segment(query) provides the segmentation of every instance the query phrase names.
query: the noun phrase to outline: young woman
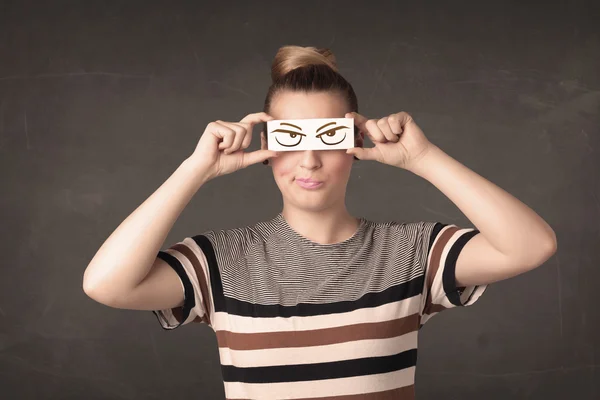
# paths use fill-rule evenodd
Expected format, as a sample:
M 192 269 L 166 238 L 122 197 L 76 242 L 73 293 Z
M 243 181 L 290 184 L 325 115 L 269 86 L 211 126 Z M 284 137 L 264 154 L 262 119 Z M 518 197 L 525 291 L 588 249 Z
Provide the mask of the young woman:
M 172 329 L 191 322 L 202 322 L 213 328 L 218 342 L 225 393 L 228 399 L 334 398 L 355 399 L 414 399 L 414 378 L 417 359 L 417 335 L 421 326 L 439 311 L 475 303 L 489 283 L 512 277 L 543 264 L 556 250 L 556 236 L 546 222 L 520 201 L 451 158 L 430 142 L 408 114 L 402 111 L 379 119 L 368 119 L 358 113 L 357 99 L 351 85 L 338 72 L 333 54 L 326 49 L 285 46 L 278 51 L 272 66 L 272 83 L 267 95 L 263 112 L 248 115 L 239 122 L 216 121 L 209 123 L 196 148 L 166 182 L 140 206 L 106 240 L 85 271 L 83 289 L 94 300 L 112 307 L 153 311 L 164 329 Z M 375 222 L 349 214 L 345 204 L 346 185 L 356 159 L 376 161 L 413 172 L 432 183 L 458 206 L 477 228 L 463 228 L 439 222 Z M 271 219 L 235 229 L 209 231 L 187 238 L 161 251 L 165 238 L 186 205 L 204 182 L 263 161 L 269 164 L 283 198 L 283 209 Z M 267 137 L 262 133 L 261 149 L 248 153 L 253 125 L 275 119 L 337 118 L 354 118 L 357 129 L 355 149 L 343 150 L 275 152 L 267 150 Z M 363 148 L 365 133 L 376 147 Z

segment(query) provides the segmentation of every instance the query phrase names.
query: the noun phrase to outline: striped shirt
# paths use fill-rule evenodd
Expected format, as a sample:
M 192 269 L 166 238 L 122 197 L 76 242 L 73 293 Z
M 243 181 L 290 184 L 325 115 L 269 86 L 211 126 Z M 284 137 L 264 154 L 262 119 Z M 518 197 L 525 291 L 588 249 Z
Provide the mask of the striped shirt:
M 480 231 L 436 222 L 374 222 L 361 217 L 359 227 L 352 237 L 336 244 L 319 244 L 297 233 L 280 213 L 272 219 L 241 228 L 211 231 L 186 239 L 157 254 L 176 271 L 181 280 L 185 298 L 183 307 L 153 311 L 164 329 L 173 329 L 191 322 L 206 323 L 216 334 L 226 399 L 415 399 L 414 380 L 417 361 L 417 337 L 419 329 L 434 315 L 445 309 L 473 304 L 486 289 L 485 285 L 457 288 L 454 276 L 455 263 L 462 247 Z

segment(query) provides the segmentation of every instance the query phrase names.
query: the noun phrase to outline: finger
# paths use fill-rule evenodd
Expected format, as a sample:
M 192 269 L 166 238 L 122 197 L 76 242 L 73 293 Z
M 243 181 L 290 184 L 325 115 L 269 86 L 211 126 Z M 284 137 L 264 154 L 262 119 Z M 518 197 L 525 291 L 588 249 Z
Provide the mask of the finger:
M 406 112 L 403 111 L 396 114 L 395 114 L 398 118 L 401 124 L 401 128 L 404 129 L 404 125 L 405 126 L 410 123 L 414 122 L 411 116 Z
M 252 126 L 260 122 L 265 122 L 271 120 L 275 119 L 274 118 L 268 114 L 264 112 L 258 112 L 260 113 L 255 113 L 249 114 L 240 120 L 241 123 L 250 123 Z
M 261 150 L 263 149 L 250 152 L 246 153 L 242 153 L 243 161 L 242 159 L 242 164 L 244 168 L 254 164 L 263 162 L 264 160 L 278 156 L 278 153 L 276 151 L 268 150 Z
M 233 141 L 235 133 L 233 130 L 226 126 L 219 120 L 214 122 L 215 125 L 212 131 L 218 137 L 222 139 L 222 142 L 218 144 L 219 151 L 230 147 Z
M 355 125 L 359 128 L 359 130 L 364 132 L 366 130 L 365 125 L 368 119 L 360 114 L 356 112 L 351 112 L 346 114 L 346 118 L 353 118 L 354 120 Z
M 391 142 L 397 142 L 399 139 L 397 135 L 393 133 L 391 128 L 389 125 L 388 121 L 388 117 L 383 117 L 385 118 L 382 118 L 377 121 L 377 125 L 384 135 L 387 140 Z
M 229 154 L 233 153 L 239 150 L 243 140 L 246 133 L 246 128 L 236 123 L 229 122 L 218 120 L 219 123 L 231 129 L 234 133 L 233 132 L 231 143 L 225 148 L 224 153 Z
M 385 143 L 387 140 L 385 136 L 377 124 L 377 120 L 371 119 L 365 123 L 366 131 L 370 138 L 375 142 Z
M 393 132 L 398 135 L 402 134 L 404 130 L 403 127 L 401 118 L 399 114 L 393 114 L 388 117 L 388 122 L 390 127 L 392 131 Z
M 242 142 L 241 148 L 245 150 L 246 149 L 248 148 L 251 143 L 253 132 L 252 134 L 252 129 L 248 129 L 247 127 L 247 130 Z
M 249 114 L 241 120 L 240 119 L 240 124 L 247 126 L 247 135 L 250 137 L 245 137 L 242 146 L 245 149 L 250 145 L 253 133 L 254 124 L 255 125 L 262 122 L 264 126 L 264 129 L 266 129 L 266 122 L 275 119 L 272 116 L 264 112 Z
M 376 147 L 368 148 L 355 147 L 356 148 L 347 149 L 346 153 L 351 154 L 355 156 L 361 160 L 369 160 L 378 161 L 379 155 L 378 151 L 377 151 Z
M 245 134 L 244 134 L 239 148 L 244 150 L 247 149 L 250 145 L 252 140 L 253 134 L 253 124 L 245 122 L 240 122 L 235 124 L 240 125 L 245 128 Z
M 232 144 L 230 149 L 227 150 L 227 154 L 235 153 L 236 151 L 240 150 L 248 132 L 248 124 L 244 124 L 237 122 L 224 122 L 226 125 L 235 131 L 235 137 Z

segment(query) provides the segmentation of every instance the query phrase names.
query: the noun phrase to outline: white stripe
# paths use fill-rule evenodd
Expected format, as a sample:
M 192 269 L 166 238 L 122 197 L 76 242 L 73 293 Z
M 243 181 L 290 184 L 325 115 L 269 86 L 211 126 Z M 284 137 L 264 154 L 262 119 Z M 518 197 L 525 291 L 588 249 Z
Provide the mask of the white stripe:
M 291 399 L 362 394 L 390 390 L 412 385 L 414 381 L 415 366 L 387 373 L 353 377 L 310 381 L 256 384 L 237 382 L 224 382 L 225 394 L 228 399 L 246 399 L 250 398 L 263 400 L 277 399 Z
M 311 330 L 344 326 L 359 323 L 379 322 L 391 320 L 418 313 L 419 309 L 420 294 L 417 295 L 397 302 L 385 304 L 377 307 L 363 308 L 348 312 L 336 314 L 318 315 L 303 317 L 295 316 L 286 318 L 282 317 L 274 317 L 270 318 L 241 316 L 220 312 L 215 313 L 213 325 L 219 329 L 239 333 L 253 333 L 270 332 Z

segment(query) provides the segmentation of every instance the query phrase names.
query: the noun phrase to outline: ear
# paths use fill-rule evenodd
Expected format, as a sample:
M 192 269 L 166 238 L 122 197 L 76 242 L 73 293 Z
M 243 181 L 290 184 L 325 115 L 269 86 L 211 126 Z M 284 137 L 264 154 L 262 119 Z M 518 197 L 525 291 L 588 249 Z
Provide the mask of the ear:
M 267 150 L 268 148 L 266 138 L 264 132 L 264 131 L 260 133 L 261 141 L 261 150 Z
M 355 130 L 355 147 L 364 147 L 364 133 L 358 129 L 359 128 L 355 126 L 354 128 Z

